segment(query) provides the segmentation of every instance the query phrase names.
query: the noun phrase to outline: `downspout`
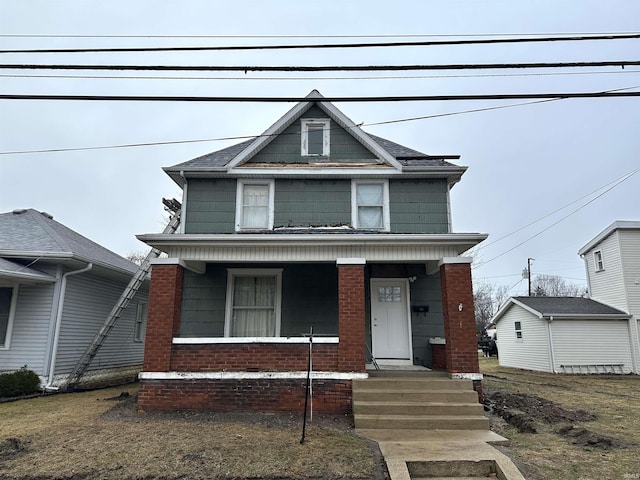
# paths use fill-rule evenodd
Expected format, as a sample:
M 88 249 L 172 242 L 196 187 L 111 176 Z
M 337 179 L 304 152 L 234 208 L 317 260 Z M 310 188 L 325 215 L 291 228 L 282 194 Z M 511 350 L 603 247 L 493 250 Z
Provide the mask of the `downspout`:
M 88 263 L 86 267 L 78 270 L 68 272 L 62 275 L 62 279 L 58 303 L 54 337 L 51 352 L 51 357 L 47 385 L 43 388 L 46 390 L 58 390 L 58 387 L 53 387 L 53 379 L 55 371 L 55 365 L 57 358 L 57 353 L 61 327 L 63 310 L 67 283 L 67 278 L 72 275 L 79 274 L 89 271 L 93 268 L 93 263 Z
M 549 346 L 550 350 L 551 372 L 553 373 L 557 373 L 556 370 L 555 366 L 556 362 L 555 358 L 554 347 L 552 332 L 551 324 L 553 320 L 553 316 L 550 316 L 548 320 L 548 328 Z

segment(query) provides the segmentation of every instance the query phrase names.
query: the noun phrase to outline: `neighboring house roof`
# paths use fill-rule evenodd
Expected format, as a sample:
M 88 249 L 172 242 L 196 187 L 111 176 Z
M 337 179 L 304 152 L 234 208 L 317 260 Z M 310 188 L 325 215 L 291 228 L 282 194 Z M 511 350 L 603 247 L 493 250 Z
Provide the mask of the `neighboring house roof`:
M 527 310 L 540 318 L 601 318 L 620 319 L 629 318 L 628 314 L 622 311 L 591 299 L 580 297 L 552 297 L 539 296 L 535 297 L 511 297 L 493 318 L 493 322 L 498 322 L 503 315 L 513 304 L 517 305 Z
M 442 175 L 450 175 L 454 184 L 466 169 L 446 161 L 459 159 L 459 155 L 443 155 L 433 156 L 412 149 L 383 138 L 365 132 L 332 104 L 326 101 L 318 91 L 314 90 L 307 95 L 307 101 L 300 102 L 259 136 L 232 146 L 165 168 L 165 172 L 181 186 L 184 180 L 182 176 L 185 173 L 220 172 L 228 172 L 247 161 L 255 155 L 314 105 L 320 107 L 330 118 L 347 131 L 378 158 L 381 163 L 399 170 L 410 172 L 430 171 L 434 168 L 442 169 Z
M 0 258 L 0 277 L 4 279 L 16 281 L 24 283 L 56 282 L 54 277 L 21 264 L 13 262 L 3 258 Z
M 83 236 L 54 220 L 51 215 L 32 209 L 21 209 L 11 212 L 0 214 L 0 257 L 13 258 L 28 258 L 73 259 L 93 263 L 111 269 L 133 274 L 138 270 L 137 265 Z M 4 263 L 2 264 L 8 270 L 12 267 Z
M 640 221 L 615 221 L 601 232 L 589 242 L 578 251 L 578 254 L 582 256 L 601 242 L 614 232 L 617 230 L 634 229 L 640 229 Z

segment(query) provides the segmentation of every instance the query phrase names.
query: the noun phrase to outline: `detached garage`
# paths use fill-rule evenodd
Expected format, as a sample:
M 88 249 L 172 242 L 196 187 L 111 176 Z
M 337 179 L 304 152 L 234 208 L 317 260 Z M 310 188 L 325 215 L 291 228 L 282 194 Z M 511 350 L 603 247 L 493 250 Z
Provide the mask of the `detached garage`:
M 494 317 L 500 366 L 557 373 L 615 373 L 619 374 L 638 373 L 638 368 L 633 359 L 633 330 L 629 322 L 634 321 L 633 317 L 617 309 L 587 298 L 565 297 L 511 297 Z

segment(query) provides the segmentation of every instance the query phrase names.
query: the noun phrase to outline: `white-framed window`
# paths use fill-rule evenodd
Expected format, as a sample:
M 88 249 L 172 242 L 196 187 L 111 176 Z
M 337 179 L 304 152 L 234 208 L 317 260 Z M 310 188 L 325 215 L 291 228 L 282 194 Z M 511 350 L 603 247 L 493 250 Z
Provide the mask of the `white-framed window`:
M 312 119 L 309 118 L 301 120 L 301 156 L 329 156 L 330 152 L 330 121 L 328 118 L 320 119 Z
M 280 336 L 281 310 L 282 269 L 228 269 L 226 304 L 225 337 L 276 337 Z
M 245 230 L 264 230 L 273 228 L 274 214 L 274 195 L 275 183 L 272 178 L 271 180 L 238 180 L 237 184 L 236 207 L 236 231 Z
M 515 321 L 514 324 L 515 333 L 517 341 L 518 340 L 522 340 L 522 326 L 520 321 Z
M 139 302 L 137 305 L 136 313 L 136 317 L 134 327 L 134 342 L 143 342 L 145 337 L 146 329 L 147 307 L 147 303 Z
M 355 229 L 374 229 L 386 231 L 390 231 L 389 196 L 389 185 L 387 180 L 377 181 L 360 180 L 352 182 L 352 223 Z
M 10 286 L 8 287 L 0 287 L 0 349 L 10 349 L 10 344 L 11 334 L 16 307 L 18 294 L 18 286 Z
M 594 262 L 595 270 L 596 272 L 603 271 L 604 269 L 604 265 L 602 251 L 598 250 L 593 252 L 594 258 Z

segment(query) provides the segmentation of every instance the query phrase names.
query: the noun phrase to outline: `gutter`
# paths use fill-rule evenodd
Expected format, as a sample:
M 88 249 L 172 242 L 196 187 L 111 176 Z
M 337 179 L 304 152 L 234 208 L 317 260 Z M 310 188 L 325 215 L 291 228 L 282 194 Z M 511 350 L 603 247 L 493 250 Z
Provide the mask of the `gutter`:
M 53 387 L 53 381 L 55 370 L 55 365 L 57 357 L 63 310 L 67 283 L 67 278 L 72 275 L 80 274 L 89 271 L 93 268 L 93 263 L 88 263 L 86 267 L 78 270 L 68 272 L 62 275 L 62 279 L 58 302 L 58 306 L 55 326 L 55 330 L 51 355 L 48 379 L 47 385 L 45 385 L 44 390 L 58 390 L 58 387 Z

